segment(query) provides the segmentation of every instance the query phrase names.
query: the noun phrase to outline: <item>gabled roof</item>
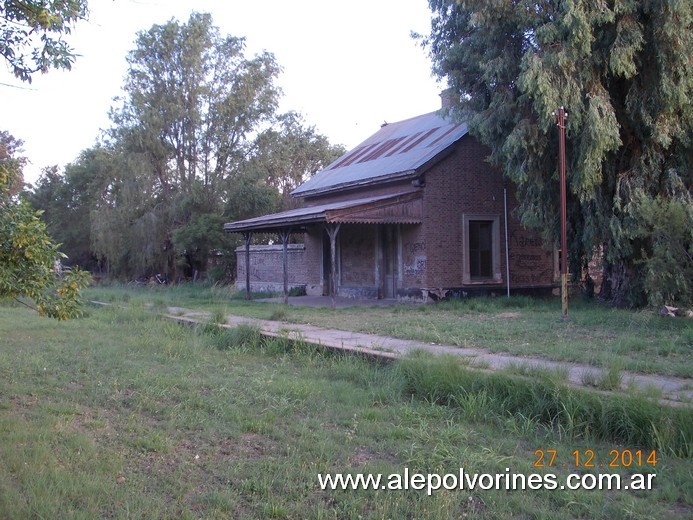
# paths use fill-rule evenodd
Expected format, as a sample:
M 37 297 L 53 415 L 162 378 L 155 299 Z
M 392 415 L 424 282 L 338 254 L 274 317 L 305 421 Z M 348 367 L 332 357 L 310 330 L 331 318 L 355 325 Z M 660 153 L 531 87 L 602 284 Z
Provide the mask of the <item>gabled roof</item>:
M 344 188 L 403 178 L 420 174 L 439 158 L 454 143 L 467 134 L 467 125 L 463 123 L 454 123 L 442 118 L 437 112 L 433 112 L 402 121 L 383 125 L 378 132 L 316 174 L 292 192 L 292 196 L 300 197 L 326 193 Z

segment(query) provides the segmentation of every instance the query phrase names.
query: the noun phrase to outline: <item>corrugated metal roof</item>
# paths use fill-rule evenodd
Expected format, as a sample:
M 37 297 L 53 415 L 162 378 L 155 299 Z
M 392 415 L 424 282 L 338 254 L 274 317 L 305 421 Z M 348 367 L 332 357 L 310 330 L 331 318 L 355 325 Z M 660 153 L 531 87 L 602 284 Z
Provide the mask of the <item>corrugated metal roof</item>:
M 333 191 L 341 188 L 418 174 L 423 167 L 452 144 L 467 134 L 467 125 L 463 123 L 453 123 L 442 118 L 436 111 L 399 122 L 383 125 L 379 131 L 320 171 L 292 192 L 293 196 L 305 196 Z
M 369 197 L 345 201 L 328 203 L 310 207 L 300 208 L 225 224 L 223 229 L 228 232 L 237 232 L 254 231 L 269 232 L 289 227 L 297 227 L 307 224 L 318 222 L 380 223 L 408 223 L 413 224 L 421 222 L 420 207 L 399 213 L 391 213 L 387 216 L 373 214 L 374 210 L 399 205 L 404 208 L 406 204 L 421 197 L 420 190 L 409 192 Z M 364 212 L 359 216 L 359 211 Z

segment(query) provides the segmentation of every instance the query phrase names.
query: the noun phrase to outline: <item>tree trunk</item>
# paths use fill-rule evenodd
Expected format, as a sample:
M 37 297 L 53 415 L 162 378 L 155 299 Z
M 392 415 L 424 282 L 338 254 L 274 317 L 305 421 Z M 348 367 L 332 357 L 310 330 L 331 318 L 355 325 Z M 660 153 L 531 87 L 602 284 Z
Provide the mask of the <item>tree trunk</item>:
M 600 293 L 600 299 L 608 303 L 617 307 L 629 307 L 633 306 L 631 290 L 631 282 L 632 270 L 624 258 L 613 262 L 606 261 L 606 248 L 603 264 L 603 278 Z

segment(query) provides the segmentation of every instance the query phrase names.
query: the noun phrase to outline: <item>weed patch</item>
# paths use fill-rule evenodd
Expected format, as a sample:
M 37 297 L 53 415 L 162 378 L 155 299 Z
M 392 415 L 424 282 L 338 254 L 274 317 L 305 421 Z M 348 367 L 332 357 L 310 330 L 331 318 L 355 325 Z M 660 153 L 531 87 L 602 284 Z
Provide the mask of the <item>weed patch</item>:
M 227 350 L 236 348 L 249 350 L 256 349 L 261 345 L 261 336 L 260 329 L 256 326 L 245 324 L 240 324 L 232 328 L 224 328 L 218 327 L 211 333 L 212 339 L 212 343 L 218 350 Z
M 280 308 L 276 309 L 270 314 L 269 319 L 273 321 L 282 321 L 286 320 L 287 316 L 287 311 L 283 308 Z
M 226 314 L 223 310 L 219 309 L 215 309 L 212 313 L 209 319 L 210 323 L 221 324 L 225 324 L 227 320 Z

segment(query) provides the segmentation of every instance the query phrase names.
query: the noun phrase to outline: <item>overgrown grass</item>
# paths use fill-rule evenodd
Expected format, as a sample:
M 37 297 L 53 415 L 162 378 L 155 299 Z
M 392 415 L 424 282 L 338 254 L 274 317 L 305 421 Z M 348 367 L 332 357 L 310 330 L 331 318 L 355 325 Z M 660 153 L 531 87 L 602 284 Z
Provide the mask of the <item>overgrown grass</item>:
M 534 299 L 523 296 L 453 300 L 433 305 L 402 305 L 391 307 L 358 307 L 341 309 L 293 307 L 270 303 L 245 302 L 241 294 L 228 287 L 189 285 L 146 288 L 106 287 L 91 289 L 87 292 L 89 298 L 115 302 L 126 301 L 128 305 L 141 306 L 156 300 L 165 302 L 169 305 L 295 323 L 308 323 L 318 326 L 378 334 L 442 344 L 484 348 L 491 351 L 544 357 L 548 359 L 586 363 L 608 370 L 615 366 L 626 371 L 693 377 L 693 320 L 681 318 L 663 318 L 650 311 L 632 311 L 608 308 L 595 303 L 571 302 L 569 322 L 560 321 L 560 302 L 555 299 Z
M 239 349 L 258 349 L 261 343 L 261 334 L 259 329 L 250 325 L 242 324 L 236 327 L 230 328 L 220 328 L 210 331 L 204 331 L 212 335 L 212 344 L 220 350 Z
M 425 473 L 505 473 L 506 469 L 523 474 L 551 471 L 564 479 L 569 473 L 604 472 L 596 468 L 570 466 L 573 451 L 594 450 L 598 462 L 608 462 L 610 450 L 650 446 L 601 441 L 596 431 L 579 435 L 588 412 L 583 395 L 558 400 L 547 382 L 530 391 L 519 376 L 473 376 L 445 361 L 418 357 L 393 366 L 379 366 L 284 339 L 261 342 L 252 328 L 226 330 L 213 323 L 195 329 L 160 320 L 138 308 L 93 308 L 86 319 L 60 322 L 39 318 L 26 309 L 0 306 L 0 477 L 0 518 L 488 518 L 684 518 L 693 515 L 689 459 L 673 456 L 674 449 L 659 454 L 657 466 L 608 469 L 618 473 L 657 472 L 653 491 L 633 491 L 529 490 L 521 492 L 466 490 L 434 492 L 431 497 L 422 491 L 323 491 L 318 488 L 318 472 Z M 637 422 L 628 402 L 613 401 L 621 404 L 591 403 L 606 424 Z M 535 468 L 537 449 L 556 449 L 559 463 L 551 468 Z M 662 408 L 653 435 L 666 436 L 666 421 L 678 424 L 677 413 Z M 573 409 L 555 411 L 559 402 L 575 404 Z M 623 439 L 639 439 L 625 427 Z
M 684 458 L 692 457 L 690 442 L 693 437 L 693 412 L 688 407 L 672 408 L 662 407 L 656 400 L 630 395 L 611 395 L 607 397 L 566 385 L 562 381 L 548 377 L 531 379 L 503 373 L 491 373 L 468 370 L 453 357 L 443 356 L 418 355 L 401 360 L 396 366 L 406 382 L 406 390 L 412 395 L 429 402 L 460 407 L 465 410 L 471 406 L 471 418 L 478 418 L 481 406 L 487 419 L 492 419 L 499 423 L 509 416 L 532 419 L 537 427 L 542 427 L 559 436 L 570 439 L 584 439 L 590 441 L 607 441 L 622 445 L 639 446 Z

